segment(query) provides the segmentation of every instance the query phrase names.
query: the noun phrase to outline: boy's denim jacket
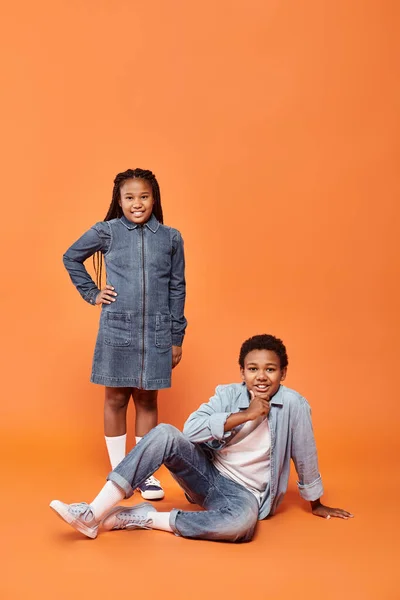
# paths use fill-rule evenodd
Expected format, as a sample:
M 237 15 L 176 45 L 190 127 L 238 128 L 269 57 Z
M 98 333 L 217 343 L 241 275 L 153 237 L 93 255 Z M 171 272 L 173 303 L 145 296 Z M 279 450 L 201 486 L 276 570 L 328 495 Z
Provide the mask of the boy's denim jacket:
M 270 485 L 266 488 L 260 504 L 259 519 L 262 519 L 275 512 L 287 489 L 290 469 L 290 458 L 294 462 L 298 477 L 297 485 L 302 498 L 311 502 L 321 497 L 323 493 L 322 481 L 319 472 L 316 448 L 311 419 L 311 410 L 307 401 L 295 391 L 281 385 L 279 390 L 271 399 L 268 418 L 271 438 L 271 470 Z M 228 417 L 249 407 L 249 396 L 246 386 L 241 384 L 218 385 L 214 396 L 188 417 L 182 433 L 193 443 L 198 443 L 212 452 L 221 448 L 237 434 L 242 425 L 228 432 L 224 432 L 224 426 Z

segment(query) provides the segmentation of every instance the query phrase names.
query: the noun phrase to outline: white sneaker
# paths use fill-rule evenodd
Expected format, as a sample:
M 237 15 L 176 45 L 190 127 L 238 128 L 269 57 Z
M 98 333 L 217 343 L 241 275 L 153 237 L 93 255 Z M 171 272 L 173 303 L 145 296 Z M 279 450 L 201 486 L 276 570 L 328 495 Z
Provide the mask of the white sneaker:
M 90 506 L 86 503 L 81 503 L 67 504 L 57 500 L 53 500 L 50 504 L 50 508 L 56 512 L 63 520 L 74 528 L 88 537 L 93 539 L 97 537 L 98 529 L 100 523 L 95 519 L 94 514 Z
M 149 512 L 157 512 L 155 508 L 148 502 L 129 507 L 118 506 L 112 509 L 104 518 L 101 524 L 103 528 L 107 530 L 130 529 L 136 529 L 140 528 L 145 529 L 150 529 L 151 520 L 147 517 Z
M 142 497 L 147 500 L 159 500 L 164 498 L 165 494 L 159 480 L 154 477 L 155 476 L 151 476 L 145 480 L 144 483 L 137 488 L 141 493 Z

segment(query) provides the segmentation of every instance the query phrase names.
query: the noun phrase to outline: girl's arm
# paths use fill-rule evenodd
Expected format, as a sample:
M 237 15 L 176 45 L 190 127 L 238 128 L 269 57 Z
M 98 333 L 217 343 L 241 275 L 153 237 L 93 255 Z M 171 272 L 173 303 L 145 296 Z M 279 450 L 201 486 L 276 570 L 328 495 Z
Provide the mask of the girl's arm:
M 172 346 L 180 346 L 182 345 L 187 323 L 184 313 L 185 297 L 186 293 L 185 272 L 184 243 L 181 235 L 177 230 L 173 230 L 172 249 L 171 274 L 169 288 L 169 302 L 170 312 L 172 319 Z
M 93 305 L 96 303 L 96 298 L 100 291 L 83 264 L 85 260 L 94 254 L 98 251 L 105 253 L 109 248 L 111 236 L 108 223 L 105 222 L 96 224 L 88 231 L 81 236 L 66 252 L 63 257 L 63 261 L 73 283 L 84 300 Z

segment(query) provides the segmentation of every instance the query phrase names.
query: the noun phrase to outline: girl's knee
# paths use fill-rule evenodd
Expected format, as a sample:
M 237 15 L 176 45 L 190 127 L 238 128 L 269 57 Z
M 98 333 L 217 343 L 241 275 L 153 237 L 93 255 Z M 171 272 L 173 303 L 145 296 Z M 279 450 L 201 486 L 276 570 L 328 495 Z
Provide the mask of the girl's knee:
M 149 390 L 138 390 L 140 389 L 134 391 L 133 397 L 134 403 L 136 408 L 140 410 L 141 409 L 148 411 L 157 411 L 157 391 Z
M 117 388 L 112 388 L 107 390 L 106 391 L 105 400 L 105 404 L 106 408 L 113 410 L 120 410 L 124 408 L 128 405 L 130 397 L 130 391 L 129 393 L 124 390 L 120 390 Z

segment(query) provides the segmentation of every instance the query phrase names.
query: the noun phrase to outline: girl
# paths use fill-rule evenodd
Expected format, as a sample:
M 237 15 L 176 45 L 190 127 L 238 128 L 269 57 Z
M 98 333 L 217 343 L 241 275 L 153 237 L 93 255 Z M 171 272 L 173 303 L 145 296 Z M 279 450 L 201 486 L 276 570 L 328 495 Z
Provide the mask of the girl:
M 133 398 L 136 411 L 135 433 L 137 442 L 157 424 L 157 394 L 159 389 L 171 386 L 171 370 L 181 361 L 183 340 L 187 323 L 184 315 L 185 289 L 183 241 L 180 232 L 164 225 L 159 185 L 153 173 L 147 170 L 129 169 L 115 177 L 111 204 L 104 221 L 96 224 L 68 249 L 63 258 L 72 281 L 83 298 L 92 305 L 102 305 L 99 330 L 94 355 L 91 382 L 105 385 L 105 401 L 104 416 L 105 438 L 112 469 L 124 458 L 126 450 L 126 416 L 129 399 Z M 162 499 L 164 492 L 158 480 L 151 476 L 139 488 L 145 499 Z M 97 283 L 90 277 L 83 263 L 93 254 Z M 107 283 L 101 290 L 101 274 L 103 255 L 106 268 Z

